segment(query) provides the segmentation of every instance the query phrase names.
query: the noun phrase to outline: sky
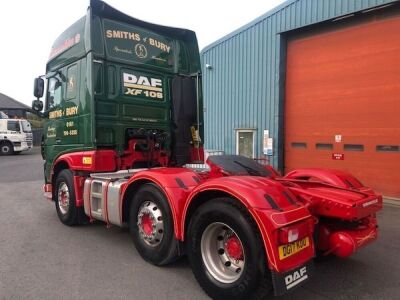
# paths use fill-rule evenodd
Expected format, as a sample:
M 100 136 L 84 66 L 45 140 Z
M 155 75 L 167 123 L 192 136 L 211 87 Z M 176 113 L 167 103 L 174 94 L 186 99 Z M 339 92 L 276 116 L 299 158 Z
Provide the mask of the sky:
M 89 0 L 5 0 L 0 3 L 0 92 L 30 106 L 33 99 L 33 82 L 34 78 L 45 73 L 45 66 L 54 40 L 75 21 L 86 14 L 86 10 L 89 4 Z M 190 29 L 196 32 L 200 49 L 201 49 L 255 19 L 285 1 L 283 0 L 250 0 L 244 1 L 230 0 L 204 0 L 200 1 L 180 0 L 150 0 L 145 1 L 133 0 L 105 0 L 109 5 L 133 17 L 149 22 L 163 25 Z

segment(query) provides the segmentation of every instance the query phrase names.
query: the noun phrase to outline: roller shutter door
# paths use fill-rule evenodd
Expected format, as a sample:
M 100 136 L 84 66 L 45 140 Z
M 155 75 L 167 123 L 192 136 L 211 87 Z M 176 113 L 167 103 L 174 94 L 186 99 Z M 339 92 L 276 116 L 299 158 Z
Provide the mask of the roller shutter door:
M 319 167 L 345 170 L 351 172 L 365 184 L 386 196 L 400 198 L 400 19 L 399 15 L 384 19 L 376 20 L 315 34 L 302 35 L 288 40 L 285 100 L 285 172 L 298 168 L 309 167 Z

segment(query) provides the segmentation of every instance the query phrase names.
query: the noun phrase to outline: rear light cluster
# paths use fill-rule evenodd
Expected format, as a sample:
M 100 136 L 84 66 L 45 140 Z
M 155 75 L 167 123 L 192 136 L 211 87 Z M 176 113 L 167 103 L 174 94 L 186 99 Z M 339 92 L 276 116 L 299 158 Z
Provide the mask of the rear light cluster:
M 308 219 L 308 220 L 285 227 L 279 229 L 278 232 L 279 243 L 282 245 L 291 243 L 301 239 L 307 236 L 308 236 L 312 235 L 314 224 L 315 224 L 313 219 Z

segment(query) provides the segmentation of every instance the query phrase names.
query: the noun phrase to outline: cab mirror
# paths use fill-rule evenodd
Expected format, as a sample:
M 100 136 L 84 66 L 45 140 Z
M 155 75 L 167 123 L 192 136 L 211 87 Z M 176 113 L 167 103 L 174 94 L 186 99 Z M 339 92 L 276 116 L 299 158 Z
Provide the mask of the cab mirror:
M 32 105 L 32 109 L 37 112 L 41 112 L 43 108 L 43 103 L 42 101 L 37 99 L 38 100 L 33 100 Z
M 44 90 L 44 80 L 40 77 L 36 78 L 35 77 L 34 84 L 34 96 L 37 98 L 41 98 L 43 96 Z

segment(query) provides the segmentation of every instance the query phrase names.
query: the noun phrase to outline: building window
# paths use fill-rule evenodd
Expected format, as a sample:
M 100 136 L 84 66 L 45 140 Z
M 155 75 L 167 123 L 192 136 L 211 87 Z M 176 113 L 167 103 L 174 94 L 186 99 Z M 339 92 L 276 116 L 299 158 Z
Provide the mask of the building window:
M 251 158 L 255 158 L 255 141 L 254 137 L 255 133 L 255 130 L 247 129 L 241 129 L 236 131 L 236 154 Z

